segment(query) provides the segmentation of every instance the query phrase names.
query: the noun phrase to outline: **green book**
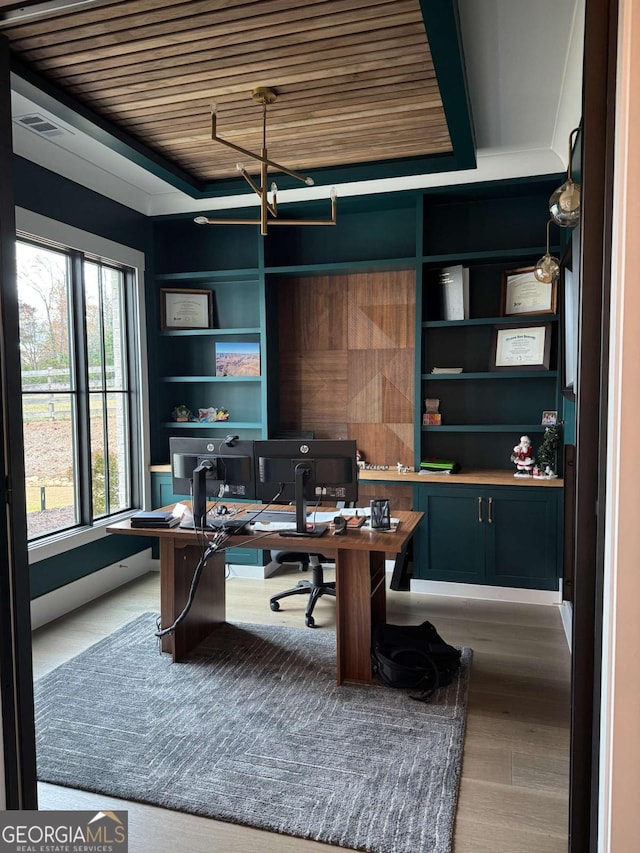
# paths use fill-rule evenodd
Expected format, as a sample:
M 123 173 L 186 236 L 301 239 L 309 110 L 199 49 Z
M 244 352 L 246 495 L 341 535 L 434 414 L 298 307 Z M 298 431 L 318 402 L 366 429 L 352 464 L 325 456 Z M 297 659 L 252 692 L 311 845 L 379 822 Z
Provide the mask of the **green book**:
M 460 469 L 460 465 L 456 462 L 451 460 L 431 459 L 428 459 L 421 461 L 420 466 L 421 470 L 426 471 L 440 472 L 457 473 Z

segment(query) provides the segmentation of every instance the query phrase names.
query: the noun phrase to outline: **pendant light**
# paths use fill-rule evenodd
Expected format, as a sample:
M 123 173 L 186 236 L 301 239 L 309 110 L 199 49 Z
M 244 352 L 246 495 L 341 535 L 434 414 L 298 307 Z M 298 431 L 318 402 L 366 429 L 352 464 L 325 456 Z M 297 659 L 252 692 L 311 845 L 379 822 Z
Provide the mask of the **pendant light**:
M 573 227 L 579 222 L 581 210 L 581 186 L 572 180 L 572 153 L 573 141 L 579 129 L 575 128 L 570 134 L 567 179 L 564 183 L 553 192 L 549 200 L 549 211 L 554 222 L 561 227 Z
M 551 219 L 547 221 L 546 244 L 546 252 L 537 262 L 534 271 L 534 275 L 537 280 L 543 283 L 552 283 L 557 281 L 559 277 L 560 269 L 559 261 L 556 257 L 551 255 L 549 249 L 549 227 L 552 221 Z
M 276 90 L 266 87 L 259 87 L 252 90 L 251 95 L 253 101 L 262 105 L 262 146 L 260 152 L 253 152 L 219 136 L 217 129 L 217 120 L 216 107 L 212 106 L 211 119 L 211 139 L 260 163 L 260 184 L 250 175 L 242 162 L 236 163 L 236 168 L 260 200 L 260 217 L 255 219 L 231 218 L 216 219 L 202 215 L 195 217 L 194 221 L 201 225 L 259 225 L 261 235 L 266 236 L 269 227 L 274 225 L 313 226 L 336 226 L 337 216 L 336 189 L 332 188 L 330 192 L 330 218 L 320 219 L 284 219 L 278 216 L 277 196 L 278 188 L 275 182 L 270 184 L 271 201 L 269 201 L 267 185 L 269 167 L 284 173 L 309 186 L 315 185 L 313 178 L 298 173 L 270 159 L 267 150 L 267 107 L 275 102 L 277 95 Z

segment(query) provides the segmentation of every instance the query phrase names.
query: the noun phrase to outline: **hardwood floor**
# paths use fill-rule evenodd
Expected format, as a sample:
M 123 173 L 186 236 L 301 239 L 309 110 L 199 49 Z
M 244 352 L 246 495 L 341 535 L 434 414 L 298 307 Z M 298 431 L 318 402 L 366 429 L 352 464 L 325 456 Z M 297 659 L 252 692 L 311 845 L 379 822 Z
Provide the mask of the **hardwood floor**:
M 570 658 L 557 608 L 471 600 L 388 591 L 387 621 L 414 624 L 429 618 L 448 642 L 473 648 L 473 653 L 466 738 L 453 853 L 560 853 L 567 850 L 570 691 Z M 326 845 L 51 785 L 39 784 L 40 809 L 128 809 L 131 853 L 172 853 L 179 849 L 193 853 L 248 853 L 259 848 L 264 853 L 310 853 L 331 849 Z M 34 632 L 33 639 L 34 673 L 37 678 L 145 611 L 159 610 L 159 575 L 152 573 Z M 269 610 L 268 596 L 297 582 L 298 572 L 284 566 L 282 572 L 266 580 L 231 578 L 227 583 L 227 613 L 229 620 L 303 626 L 304 596 L 284 600 L 281 612 Z M 316 607 L 317 630 L 335 630 L 334 599 L 324 598 Z

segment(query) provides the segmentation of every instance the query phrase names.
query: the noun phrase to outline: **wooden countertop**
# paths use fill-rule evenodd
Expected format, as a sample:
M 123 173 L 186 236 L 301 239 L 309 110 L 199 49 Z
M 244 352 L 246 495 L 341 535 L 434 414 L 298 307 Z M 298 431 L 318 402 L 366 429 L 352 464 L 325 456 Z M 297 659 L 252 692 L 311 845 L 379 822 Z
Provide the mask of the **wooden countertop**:
M 392 515 L 400 520 L 396 531 L 379 532 L 364 528 L 346 531 L 344 535 L 334 536 L 330 532 L 316 539 L 283 536 L 276 531 L 256 531 L 237 534 L 230 538 L 228 547 L 260 548 L 296 551 L 306 551 L 317 542 L 323 554 L 330 556 L 342 550 L 373 551 L 389 553 L 400 553 L 423 517 L 423 512 L 397 510 Z M 190 529 L 175 527 L 167 529 L 151 528 L 132 528 L 130 518 L 111 524 L 106 528 L 108 533 L 150 537 L 188 543 L 202 544 L 202 534 Z M 265 508 L 259 504 L 247 504 L 242 507 L 247 510 Z M 167 510 L 173 509 L 173 505 L 161 508 Z M 184 500 L 185 505 L 189 506 L 189 502 Z
M 526 478 L 515 478 L 513 470 L 491 469 L 464 469 L 456 474 L 449 474 L 419 473 L 412 471 L 405 473 L 400 473 L 393 468 L 385 471 L 365 470 L 360 470 L 359 475 L 360 481 L 388 482 L 390 484 L 414 484 L 423 482 L 430 483 L 481 485 L 563 487 L 563 478 L 547 479 L 530 477 Z
M 413 472 L 399 473 L 394 467 L 387 470 L 359 470 L 359 478 L 360 482 L 384 482 L 397 485 L 413 485 L 417 483 L 442 483 L 448 485 L 459 484 L 501 486 L 517 486 L 562 488 L 564 484 L 562 478 L 551 479 L 535 478 L 515 478 L 512 470 L 492 469 L 463 469 L 459 474 L 426 474 Z M 170 473 L 171 469 L 169 464 L 150 466 L 149 470 L 153 473 Z

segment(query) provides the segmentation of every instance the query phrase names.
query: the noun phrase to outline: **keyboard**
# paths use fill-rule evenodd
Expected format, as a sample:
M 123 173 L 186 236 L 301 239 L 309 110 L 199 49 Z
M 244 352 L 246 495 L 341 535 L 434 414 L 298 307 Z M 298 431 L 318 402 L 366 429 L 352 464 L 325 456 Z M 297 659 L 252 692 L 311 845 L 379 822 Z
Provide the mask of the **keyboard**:
M 264 522 L 274 522 L 291 523 L 295 524 L 296 518 L 295 510 L 266 510 L 262 512 L 255 513 L 257 521 Z
M 222 529 L 231 534 L 239 534 L 243 532 L 247 524 L 250 519 L 246 517 L 237 518 L 232 516 L 222 516 L 218 517 L 209 518 L 205 527 L 200 529 L 216 531 Z M 193 516 L 185 514 L 179 525 L 181 529 L 194 529 Z
M 205 529 L 216 530 L 223 528 L 231 533 L 240 533 L 248 523 L 253 521 L 278 524 L 293 525 L 295 530 L 296 518 L 295 510 L 287 509 L 278 510 L 272 509 L 265 511 L 252 510 L 238 515 L 224 515 L 218 516 L 210 515 L 207 520 L 207 525 Z M 190 513 L 185 513 L 180 523 L 180 529 L 193 529 L 193 519 Z

